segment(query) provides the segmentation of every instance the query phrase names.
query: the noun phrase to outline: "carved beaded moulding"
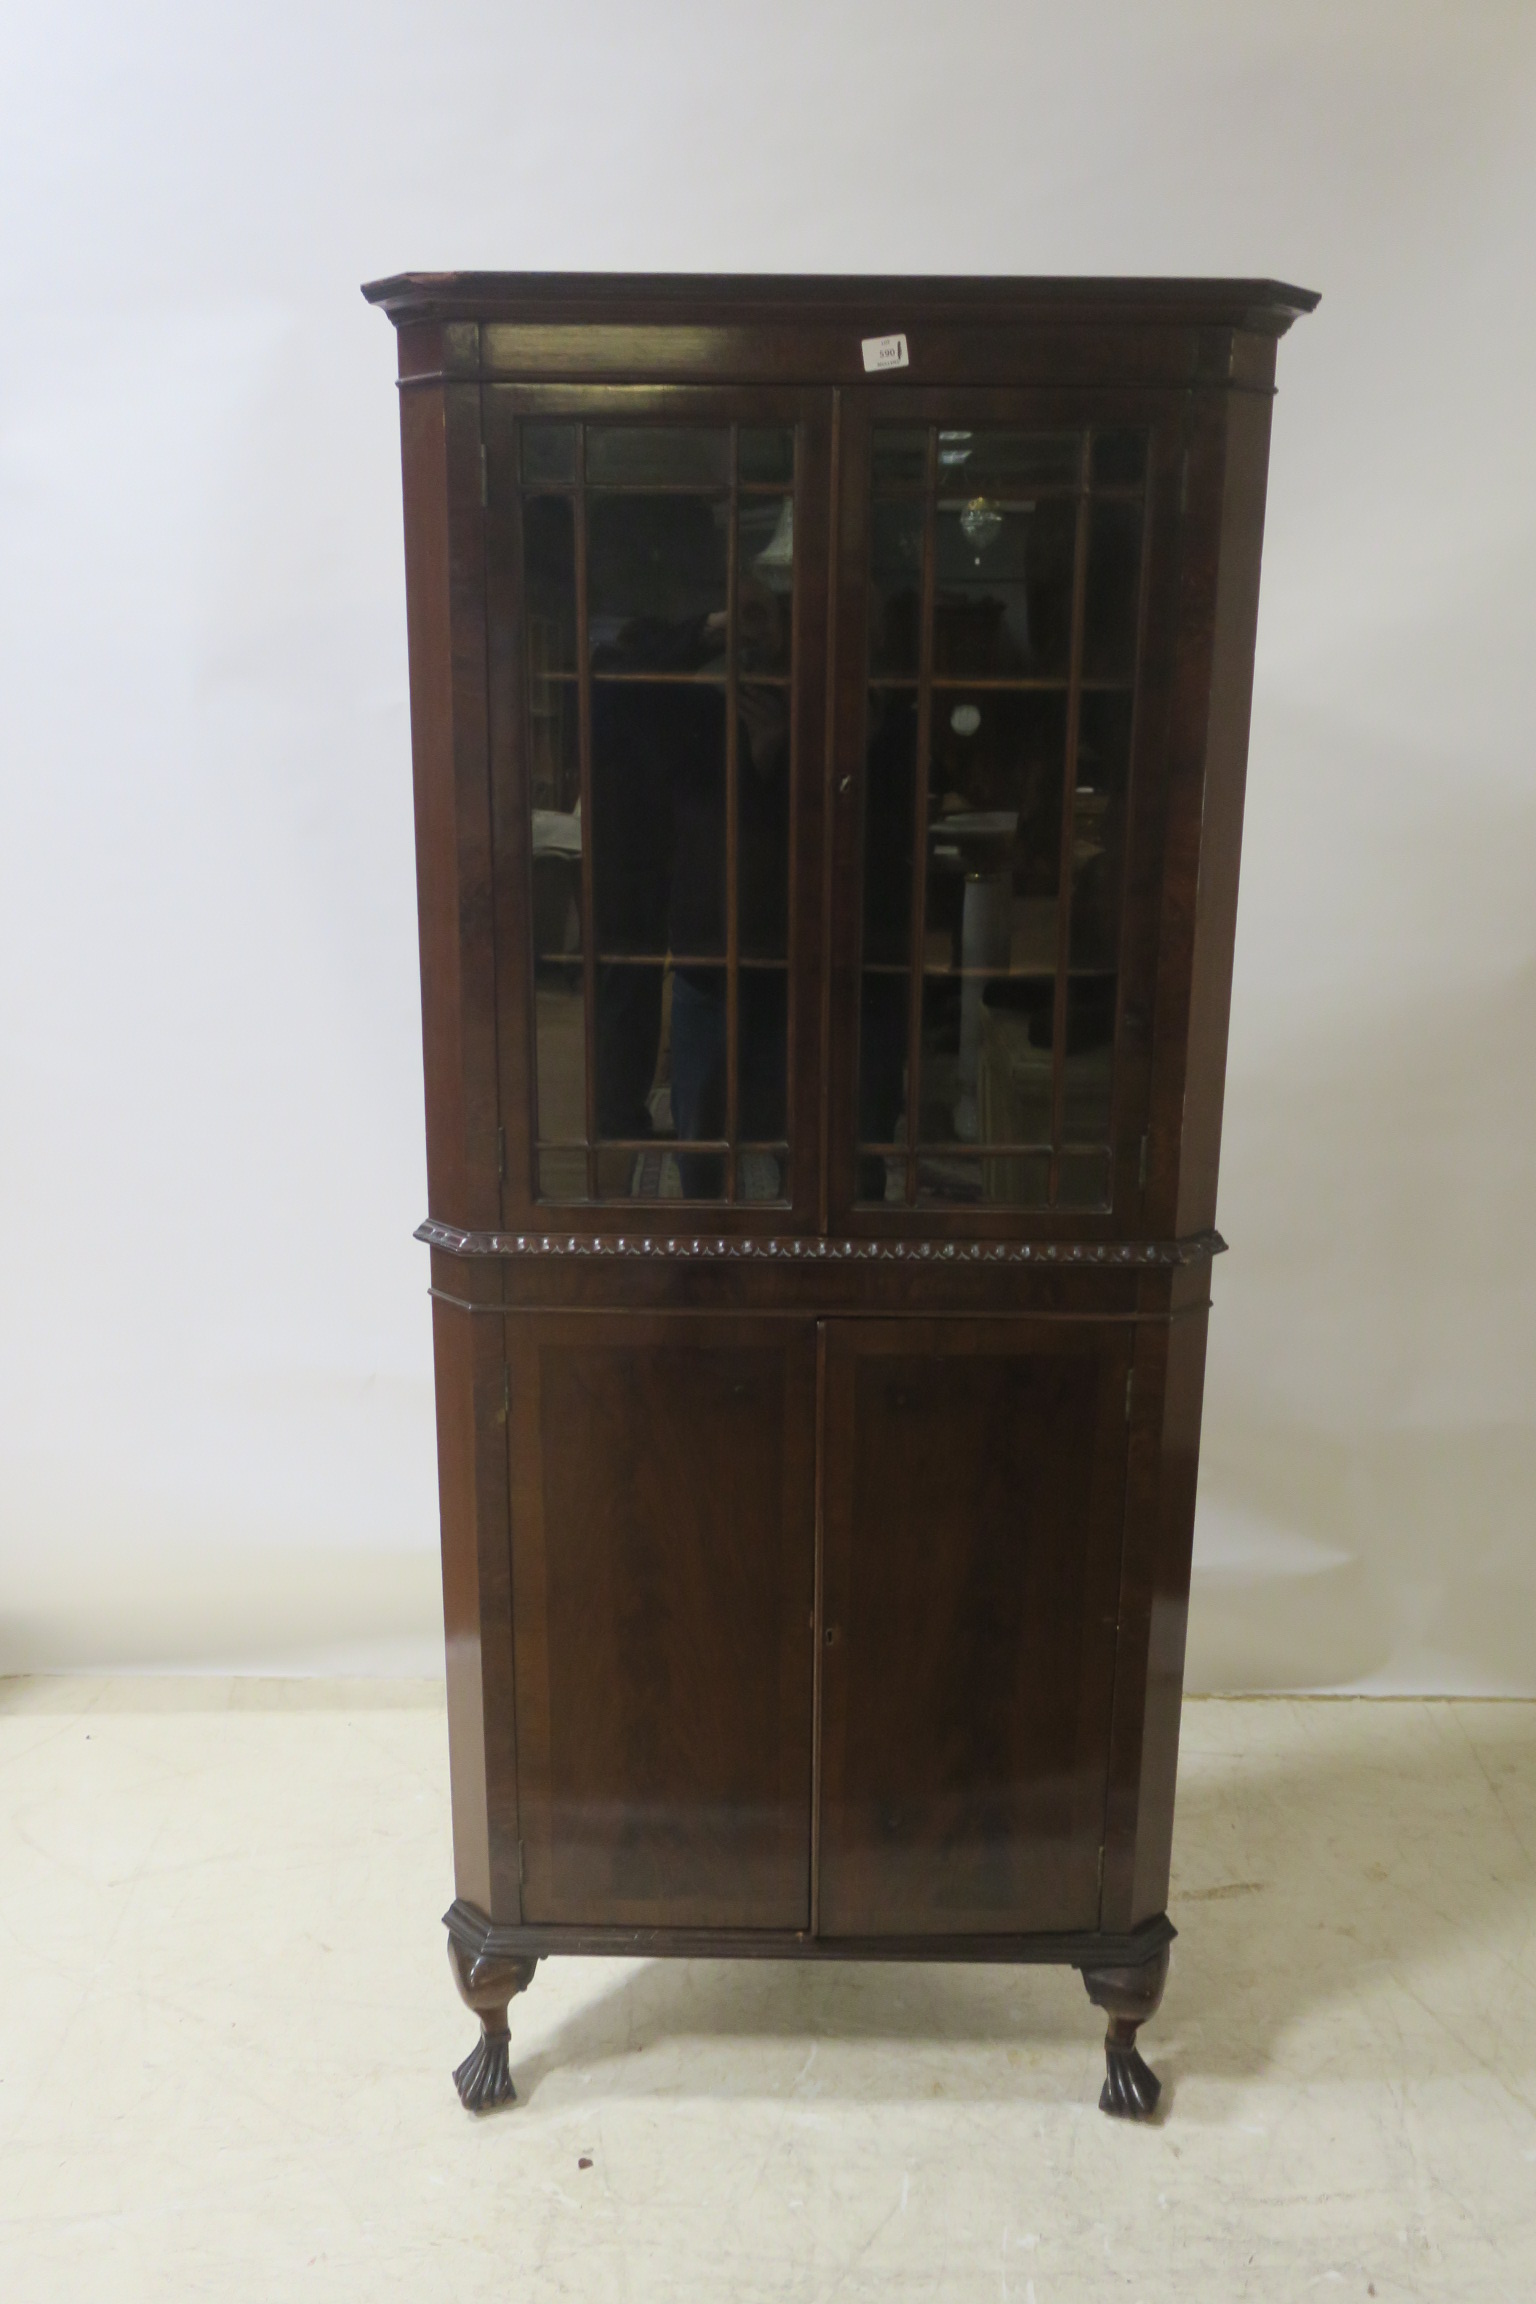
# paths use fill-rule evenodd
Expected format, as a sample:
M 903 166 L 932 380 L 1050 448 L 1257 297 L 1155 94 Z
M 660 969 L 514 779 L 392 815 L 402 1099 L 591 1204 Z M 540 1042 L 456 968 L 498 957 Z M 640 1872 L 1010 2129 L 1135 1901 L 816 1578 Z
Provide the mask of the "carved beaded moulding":
M 461 1257 L 524 1258 L 610 1258 L 670 1261 L 747 1261 L 810 1264 L 853 1262 L 959 1265 L 1039 1265 L 1060 1267 L 1135 1268 L 1188 1266 L 1209 1260 L 1227 1247 L 1220 1233 L 1209 1229 L 1172 1241 L 1053 1242 L 827 1238 L 814 1236 L 527 1233 L 467 1231 L 429 1217 L 417 1229 L 413 1237 L 436 1249 Z

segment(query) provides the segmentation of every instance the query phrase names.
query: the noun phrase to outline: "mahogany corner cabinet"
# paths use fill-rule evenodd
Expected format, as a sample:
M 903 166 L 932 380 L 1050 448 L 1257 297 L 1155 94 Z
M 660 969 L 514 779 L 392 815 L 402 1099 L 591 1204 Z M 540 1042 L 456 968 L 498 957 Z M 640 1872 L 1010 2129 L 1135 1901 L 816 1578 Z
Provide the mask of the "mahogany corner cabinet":
M 1260 555 L 1277 339 L 1317 298 L 1273 281 L 501 275 L 407 274 L 366 288 L 398 328 L 429 1183 L 456 1898 L 446 1918 L 454 1976 L 483 2029 L 456 2082 L 474 2110 L 512 2098 L 507 2007 L 546 1955 L 574 1953 L 1069 1963 L 1108 2018 L 1105 2111 L 1147 2115 L 1159 2090 L 1135 2043 L 1167 1974 L 1169 1866 Z

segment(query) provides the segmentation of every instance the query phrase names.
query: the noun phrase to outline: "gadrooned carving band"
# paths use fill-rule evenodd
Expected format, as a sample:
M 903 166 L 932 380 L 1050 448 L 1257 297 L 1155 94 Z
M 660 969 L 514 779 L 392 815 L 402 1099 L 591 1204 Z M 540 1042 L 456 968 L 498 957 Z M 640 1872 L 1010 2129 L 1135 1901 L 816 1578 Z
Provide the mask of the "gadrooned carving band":
M 682 1235 L 651 1231 L 615 1234 L 469 1232 L 431 1217 L 418 1226 L 414 1238 L 446 1253 L 467 1258 L 611 1259 L 674 1262 L 756 1262 L 805 1265 L 860 1262 L 973 1267 L 1027 1265 L 1062 1268 L 1165 1268 L 1199 1264 L 1225 1251 L 1227 1243 L 1212 1229 L 1171 1241 L 931 1241 L 751 1235 Z

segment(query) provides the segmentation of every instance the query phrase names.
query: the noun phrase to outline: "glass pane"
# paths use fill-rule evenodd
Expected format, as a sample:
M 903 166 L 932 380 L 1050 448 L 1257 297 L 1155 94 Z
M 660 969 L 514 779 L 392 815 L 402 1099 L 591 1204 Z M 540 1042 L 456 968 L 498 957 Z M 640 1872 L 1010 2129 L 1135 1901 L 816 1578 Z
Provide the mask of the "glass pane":
M 738 435 L 738 473 L 743 484 L 790 484 L 794 475 L 794 432 L 790 429 L 743 428 Z
M 579 710 L 578 687 L 574 678 L 555 678 L 534 673 L 530 680 L 529 704 L 530 792 L 535 815 L 544 810 L 573 818 L 563 835 L 558 827 L 546 827 L 546 844 L 557 844 L 562 836 L 579 852 Z M 539 850 L 536 820 L 535 853 Z
M 669 1104 L 672 1129 L 679 1141 L 721 1140 L 726 1134 L 727 1072 L 727 981 L 724 969 L 677 968 L 670 975 L 668 1014 Z M 724 1192 L 724 1160 L 718 1153 L 678 1152 L 679 1185 L 685 1198 L 719 1198 Z
M 599 956 L 725 956 L 725 857 L 726 713 L 722 688 L 660 679 L 643 683 L 594 683 L 591 710 L 591 769 L 595 934 Z
M 983 1106 L 981 1073 L 988 1001 L 1008 995 L 1011 982 L 1028 989 L 1027 1006 L 1050 1008 L 1056 964 L 1061 794 L 1066 727 L 1065 695 L 982 690 L 954 699 L 947 693 L 936 698 L 930 783 L 929 855 L 925 917 L 925 986 L 920 1129 L 924 1141 L 1049 1141 L 1049 1128 L 1001 1136 Z
M 1092 475 L 1095 485 L 1132 485 L 1140 483 L 1144 476 L 1147 442 L 1145 432 L 1103 432 L 1095 437 L 1092 455 Z
M 636 674 L 699 670 L 715 662 L 723 675 L 727 591 L 728 503 L 698 496 L 659 495 L 602 497 L 589 504 L 589 628 L 594 672 Z
M 951 495 L 959 488 L 985 482 L 988 494 L 998 488 L 1078 486 L 1080 480 L 1082 443 L 1080 434 L 1037 434 L 978 429 L 974 430 L 940 430 L 938 446 L 939 485 L 942 494 Z
M 859 1042 L 858 1133 L 861 1144 L 892 1144 L 904 1137 L 908 1007 L 911 955 L 912 837 L 918 713 L 916 693 L 876 689 L 870 692 L 864 799 L 863 955 Z M 889 1192 L 885 1160 L 878 1156 L 861 1161 L 857 1190 L 861 1199 L 884 1200 Z M 904 1199 L 904 1164 L 895 1163 L 889 1196 Z
M 573 482 L 576 477 L 576 426 L 572 423 L 533 422 L 523 424 L 521 432 L 521 467 L 523 480 L 531 482 Z
M 530 675 L 536 680 L 550 673 L 574 671 L 576 663 L 576 627 L 574 509 L 569 498 L 535 497 L 523 501 L 523 532 L 525 583 L 525 614 Z
M 1063 1141 L 1074 1144 L 1101 1144 L 1109 1141 L 1117 981 L 1110 976 L 1073 977 L 1068 986 L 1066 1056 L 1064 1068 Z
M 981 1160 L 982 1196 L 984 1200 L 1031 1208 L 1043 1208 L 1048 1205 L 1050 1162 L 1048 1152 L 1041 1151 L 999 1155 Z
M 548 1200 L 586 1200 L 587 1194 L 586 1156 L 584 1151 L 559 1149 L 539 1151 L 537 1167 L 537 1188 L 540 1199 Z
M 869 667 L 872 675 L 915 678 L 918 672 L 923 562 L 924 511 L 920 499 L 877 502 L 870 507 L 871 537 L 869 631 Z
M 589 484 L 607 486 L 724 486 L 729 484 L 730 438 L 728 430 L 655 426 L 595 426 L 588 426 L 586 441 L 586 474 Z
M 762 687 L 744 682 L 738 690 L 737 774 L 738 802 L 738 951 L 744 959 L 783 959 L 787 957 L 789 873 L 790 747 L 789 691 L 783 686 Z
M 872 436 L 872 477 L 876 489 L 886 486 L 923 486 L 926 476 L 928 434 L 925 429 L 876 426 Z
M 786 969 L 741 969 L 738 978 L 738 1121 L 735 1133 L 740 1140 L 757 1144 L 778 1142 L 787 1134 L 787 973 Z
M 910 973 L 903 971 L 866 972 L 862 980 L 859 1028 L 859 1141 L 866 1146 L 892 1146 L 904 1140 L 906 1128 L 905 1093 Z M 861 1165 L 859 1197 L 880 1200 L 887 1197 L 883 1160 L 877 1159 L 866 1175 Z M 899 1182 L 892 1196 L 899 1200 L 905 1195 Z
M 1132 705 L 1130 692 L 1088 692 L 1082 700 L 1074 803 L 1070 956 L 1073 970 L 1114 970 L 1118 957 Z
M 1057 1197 L 1058 1205 L 1069 1207 L 1108 1207 L 1110 1203 L 1110 1163 L 1108 1151 L 1087 1153 L 1065 1153 L 1061 1156 Z
M 578 810 L 568 812 L 534 805 L 531 824 L 533 945 L 536 962 L 567 959 L 581 952 L 581 820 Z
M 1085 678 L 1130 680 L 1134 668 L 1143 510 L 1138 502 L 1096 502 L 1092 512 L 1086 592 L 1083 666 Z
M 917 1205 L 971 1206 L 980 1204 L 984 1197 L 983 1162 L 971 1154 L 934 1154 L 920 1155 L 917 1167 Z
M 659 1086 L 658 1061 L 662 1053 L 663 995 L 668 986 L 663 965 L 603 962 L 596 971 L 596 1123 L 598 1137 L 639 1143 L 654 1134 L 653 1103 Z
M 1020 983 L 1015 980 L 990 983 L 983 991 L 978 1038 L 977 1081 L 978 1138 L 979 1142 L 1048 1148 L 1051 1140 L 1053 1063 L 1051 1026 L 1054 986 L 1046 981 Z
M 586 1135 L 585 1092 L 585 1014 L 582 969 L 578 963 L 541 961 L 535 971 L 537 1133 L 540 1140 L 574 1146 L 584 1142 Z M 580 1190 L 585 1193 L 585 1168 L 582 1164 Z
M 792 620 L 793 555 L 793 499 L 786 495 L 741 498 L 738 511 L 737 620 L 738 668 L 744 672 L 784 672 L 788 671 Z
M 781 1145 L 744 1150 L 737 1158 L 737 1198 L 744 1202 L 780 1202 L 788 1199 L 788 1148 Z
M 967 501 L 942 500 L 938 509 L 936 535 L 936 598 L 933 660 L 935 676 L 1037 677 L 1066 675 L 1070 653 L 1072 578 L 1077 507 L 1071 499 L 1048 500 L 1032 507 L 1009 507 L 979 495 Z

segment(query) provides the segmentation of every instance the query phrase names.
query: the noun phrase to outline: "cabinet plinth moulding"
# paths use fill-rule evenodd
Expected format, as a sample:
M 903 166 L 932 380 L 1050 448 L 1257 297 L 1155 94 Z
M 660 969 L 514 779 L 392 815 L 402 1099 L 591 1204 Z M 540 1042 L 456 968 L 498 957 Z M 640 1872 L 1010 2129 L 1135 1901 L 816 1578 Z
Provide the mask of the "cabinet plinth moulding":
M 1205 1347 L 1258 584 L 1277 339 L 1317 298 L 1274 281 L 745 278 L 421 273 L 368 287 L 398 329 L 430 1216 L 455 1872 L 449 1955 L 483 2036 L 455 2078 L 471 2110 L 513 2098 L 508 2005 L 550 1954 L 1040 1961 L 1076 1966 L 1109 2019 L 1103 2109 L 1143 2117 L 1158 2098 L 1135 2038 L 1160 2001 Z

